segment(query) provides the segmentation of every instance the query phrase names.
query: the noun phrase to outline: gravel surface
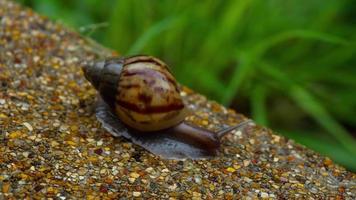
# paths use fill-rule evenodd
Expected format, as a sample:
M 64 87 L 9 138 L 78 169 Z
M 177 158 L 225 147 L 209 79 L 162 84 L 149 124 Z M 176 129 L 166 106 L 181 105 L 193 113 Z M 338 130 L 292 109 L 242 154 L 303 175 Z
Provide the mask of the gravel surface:
M 329 159 L 274 133 L 267 128 L 251 125 L 243 132 L 237 131 L 224 138 L 222 148 L 216 158 L 196 161 L 190 160 L 164 160 L 125 139 L 113 137 L 103 129 L 95 117 L 96 90 L 85 80 L 80 69 L 80 63 L 85 60 L 92 60 L 107 51 L 70 30 L 10 1 L 0 0 L 0 199 L 22 199 L 26 197 L 63 199 L 84 198 L 90 199 L 103 198 L 110 199 L 115 198 L 212 199 L 284 199 L 356 199 L 356 175 L 335 164 Z M 217 131 L 224 125 L 234 125 L 247 118 L 212 101 L 184 87 L 182 94 L 191 107 L 196 110 L 195 115 L 187 119 L 192 123 Z

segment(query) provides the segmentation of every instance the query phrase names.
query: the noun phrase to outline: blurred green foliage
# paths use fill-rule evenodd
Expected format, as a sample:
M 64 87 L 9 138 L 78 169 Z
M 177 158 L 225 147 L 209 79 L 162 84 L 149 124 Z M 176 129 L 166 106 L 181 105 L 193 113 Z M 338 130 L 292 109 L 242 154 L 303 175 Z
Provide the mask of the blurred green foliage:
M 349 169 L 356 171 L 356 144 L 355 139 L 356 125 L 356 3 L 351 0 L 300 0 L 296 1 L 275 0 L 263 1 L 253 0 L 199 1 L 187 0 L 183 1 L 155 0 L 108 0 L 104 1 L 86 0 L 71 1 L 67 0 L 22 0 L 20 2 L 51 18 L 62 22 L 93 38 L 106 46 L 113 48 L 125 55 L 138 54 L 148 54 L 158 56 L 169 64 L 180 82 L 222 103 L 250 116 L 260 124 L 268 126 L 289 137 L 332 158 Z

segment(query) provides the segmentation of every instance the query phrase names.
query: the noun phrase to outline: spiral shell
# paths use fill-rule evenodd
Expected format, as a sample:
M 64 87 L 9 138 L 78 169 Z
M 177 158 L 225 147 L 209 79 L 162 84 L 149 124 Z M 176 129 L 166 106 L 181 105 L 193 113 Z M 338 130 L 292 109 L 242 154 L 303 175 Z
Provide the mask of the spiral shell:
M 156 58 L 142 56 L 125 59 L 123 68 L 118 83 L 118 88 L 116 98 L 115 110 L 117 114 L 124 123 L 141 131 L 153 131 L 165 129 L 173 126 L 181 122 L 186 116 L 186 108 L 181 98 L 179 89 L 176 81 L 164 63 Z
M 124 123 L 130 127 L 143 132 L 148 132 L 166 129 L 180 123 L 187 115 L 187 110 L 181 97 L 178 84 L 165 63 L 158 59 L 150 56 L 136 56 L 132 57 L 119 59 L 115 58 L 95 63 L 94 65 L 88 66 L 84 69 L 85 76 L 97 89 L 106 102 L 111 106 L 115 113 Z

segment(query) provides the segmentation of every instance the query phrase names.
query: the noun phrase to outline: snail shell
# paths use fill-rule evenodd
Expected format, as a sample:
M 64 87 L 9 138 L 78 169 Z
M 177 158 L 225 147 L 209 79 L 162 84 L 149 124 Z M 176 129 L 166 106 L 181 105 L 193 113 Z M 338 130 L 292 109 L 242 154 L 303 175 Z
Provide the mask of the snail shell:
M 214 155 L 220 144 L 220 138 L 232 130 L 242 125 L 242 123 L 216 133 L 185 123 L 184 120 L 189 113 L 180 95 L 179 87 L 175 79 L 166 64 L 159 59 L 149 56 L 134 56 L 126 58 L 112 58 L 97 62 L 85 65 L 83 69 L 86 79 L 90 81 L 97 90 L 103 100 L 99 105 L 97 112 L 97 116 L 107 130 L 116 136 L 122 135 L 152 152 L 167 158 L 182 158 L 186 157 L 199 158 Z
M 143 132 L 151 132 L 169 128 L 182 122 L 188 113 L 186 108 L 181 98 L 179 89 L 175 79 L 165 64 L 161 61 L 155 58 L 147 56 L 137 56 L 125 59 L 116 59 L 100 62 L 93 67 L 89 68 L 85 68 L 85 75 L 93 84 L 100 93 L 105 101 L 109 103 L 110 106 L 114 108 L 116 114 L 124 123 L 133 128 Z

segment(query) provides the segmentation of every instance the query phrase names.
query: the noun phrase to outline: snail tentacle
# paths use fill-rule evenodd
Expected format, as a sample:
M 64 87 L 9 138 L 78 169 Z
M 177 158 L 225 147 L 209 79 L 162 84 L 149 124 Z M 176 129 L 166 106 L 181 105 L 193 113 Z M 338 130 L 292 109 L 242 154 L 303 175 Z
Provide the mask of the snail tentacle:
M 236 129 L 236 130 L 239 129 L 243 128 L 250 123 L 254 121 L 250 120 L 247 120 L 245 121 L 244 121 L 234 126 L 229 127 L 219 131 L 216 134 L 219 139 L 220 139 L 226 135 L 227 134 Z

